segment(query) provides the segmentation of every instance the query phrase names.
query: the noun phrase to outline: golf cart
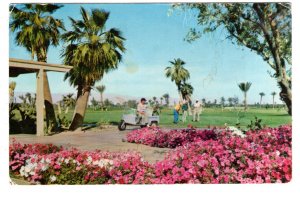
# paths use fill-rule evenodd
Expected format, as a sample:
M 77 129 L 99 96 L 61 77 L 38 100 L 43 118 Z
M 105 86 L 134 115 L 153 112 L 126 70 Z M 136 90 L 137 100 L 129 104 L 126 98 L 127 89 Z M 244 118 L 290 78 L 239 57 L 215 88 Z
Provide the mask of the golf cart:
M 138 115 L 137 117 L 136 109 L 133 109 L 131 108 L 124 113 L 120 122 L 118 126 L 118 129 L 121 131 L 125 130 L 127 125 L 134 126 L 139 126 L 142 128 L 148 125 L 151 126 L 157 126 L 159 122 L 159 117 L 158 115 L 154 115 L 152 114 L 153 110 L 149 109 L 146 112 L 148 116 L 148 121 L 144 123 L 142 123 L 141 119 Z

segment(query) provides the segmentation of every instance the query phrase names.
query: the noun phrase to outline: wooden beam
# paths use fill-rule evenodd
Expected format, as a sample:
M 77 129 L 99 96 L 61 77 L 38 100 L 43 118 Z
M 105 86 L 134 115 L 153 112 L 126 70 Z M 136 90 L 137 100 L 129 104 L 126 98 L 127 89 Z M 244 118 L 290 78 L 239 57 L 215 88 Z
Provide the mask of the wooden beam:
M 12 58 L 10 58 L 9 61 L 9 66 L 12 67 L 18 68 L 31 69 L 37 71 L 40 69 L 44 69 L 46 71 L 66 72 L 67 72 L 73 67 L 71 66 L 56 64 L 51 64 L 43 62 L 32 61 L 28 60 L 24 60 Z
M 37 75 L 37 80 L 36 99 L 36 135 L 39 136 L 44 136 L 44 81 L 43 74 L 44 70 L 43 69 L 39 69 Z

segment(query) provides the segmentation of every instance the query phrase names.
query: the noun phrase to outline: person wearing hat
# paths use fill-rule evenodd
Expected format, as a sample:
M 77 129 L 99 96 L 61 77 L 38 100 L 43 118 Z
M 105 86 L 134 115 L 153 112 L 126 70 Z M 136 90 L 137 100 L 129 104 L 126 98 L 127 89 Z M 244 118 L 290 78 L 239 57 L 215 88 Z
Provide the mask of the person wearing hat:
M 139 118 L 139 120 L 137 124 L 142 123 L 140 124 L 145 124 L 147 121 L 147 117 L 146 108 L 147 108 L 146 104 L 146 100 L 145 98 L 141 98 L 141 99 L 138 105 L 137 106 L 137 114 Z

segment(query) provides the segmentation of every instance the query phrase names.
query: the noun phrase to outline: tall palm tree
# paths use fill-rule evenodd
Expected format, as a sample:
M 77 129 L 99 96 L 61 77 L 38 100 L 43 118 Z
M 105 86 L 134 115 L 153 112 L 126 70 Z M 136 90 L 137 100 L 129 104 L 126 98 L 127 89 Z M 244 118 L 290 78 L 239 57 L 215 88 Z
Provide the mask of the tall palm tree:
M 163 97 L 165 100 L 166 106 L 169 106 L 169 94 L 167 93 L 166 92 L 163 96 Z
M 109 17 L 109 12 L 97 9 L 92 9 L 90 14 L 82 7 L 80 8 L 81 18 L 82 19 L 76 20 L 70 17 L 69 18 L 71 22 L 72 30 L 62 35 L 63 40 L 68 44 L 63 50 L 62 55 L 64 58 L 64 63 L 74 67 L 65 75 L 65 79 L 69 79 L 70 84 L 77 87 L 77 93 L 76 104 L 71 124 L 69 128 L 71 130 L 76 130 L 82 125 L 91 89 L 95 82 L 101 80 L 104 74 L 110 70 L 117 69 L 122 57 L 121 53 L 126 51 L 123 42 L 125 40 L 121 35 L 121 33 L 118 29 L 112 28 L 106 31 L 105 25 Z
M 166 73 L 166 77 L 171 79 L 172 83 L 174 80 L 177 87 L 179 95 L 180 100 L 182 100 L 181 89 L 180 91 L 181 86 L 185 83 L 188 78 L 189 80 L 190 75 L 188 70 L 183 67 L 183 66 L 185 63 L 184 61 L 179 58 L 175 59 L 174 60 L 169 62 L 173 65 L 170 67 L 166 67 L 165 69 Z
M 271 94 L 273 98 L 273 110 L 274 108 L 275 103 L 274 100 L 275 96 L 277 93 L 276 92 L 272 92 Z
M 11 14 L 10 30 L 16 33 L 15 40 L 17 45 L 25 47 L 27 51 L 30 51 L 32 61 L 36 56 L 36 60 L 42 62 L 47 62 L 47 53 L 50 45 L 55 46 L 59 45 L 60 35 L 60 31 L 65 30 L 64 25 L 62 21 L 51 16 L 55 11 L 62 7 L 61 5 L 47 4 L 22 4 L 19 6 L 10 6 Z M 57 124 L 51 95 L 46 71 L 44 71 L 43 75 L 44 85 L 44 94 L 46 114 L 46 118 L 47 128 L 52 125 L 55 130 L 57 128 Z
M 103 92 L 104 92 L 106 88 L 105 85 L 100 85 L 96 87 L 97 90 L 100 94 L 100 101 L 102 107 L 104 105 L 103 100 Z
M 190 104 L 191 98 L 190 98 L 193 93 L 193 91 L 194 89 L 190 83 L 183 83 L 185 84 L 181 85 L 181 89 L 180 87 L 181 94 L 184 99 L 188 101 L 188 111 L 189 115 L 192 115 L 192 112 Z
M 247 104 L 247 93 L 250 88 L 252 84 L 253 83 L 247 82 L 243 82 L 239 84 L 238 85 L 240 89 L 244 94 L 244 101 L 245 109 L 246 111 L 248 107 Z
M 261 108 L 262 100 L 263 96 L 265 96 L 265 93 L 263 92 L 261 92 L 259 93 L 260 97 L 260 106 Z

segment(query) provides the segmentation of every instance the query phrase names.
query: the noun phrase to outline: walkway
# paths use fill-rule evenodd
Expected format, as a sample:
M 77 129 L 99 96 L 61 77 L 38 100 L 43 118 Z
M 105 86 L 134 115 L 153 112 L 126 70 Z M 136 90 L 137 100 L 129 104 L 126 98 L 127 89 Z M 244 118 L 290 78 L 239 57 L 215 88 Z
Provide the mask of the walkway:
M 111 152 L 130 151 L 139 151 L 145 160 L 152 163 L 164 159 L 165 154 L 171 149 L 165 148 L 158 148 L 146 146 L 145 145 L 122 142 L 122 139 L 126 139 L 126 134 L 132 130 L 122 131 L 118 131 L 116 127 L 112 128 L 103 129 L 99 130 L 95 129 L 85 131 L 75 132 L 64 132 L 50 136 L 39 136 L 28 134 L 22 134 L 10 135 L 10 143 L 12 143 L 12 139 L 15 138 L 17 142 L 24 144 L 35 143 L 41 143 L 45 144 L 47 143 L 51 143 L 55 145 L 61 145 L 67 148 L 73 147 L 82 150 L 93 150 L 97 149 L 111 151 Z

